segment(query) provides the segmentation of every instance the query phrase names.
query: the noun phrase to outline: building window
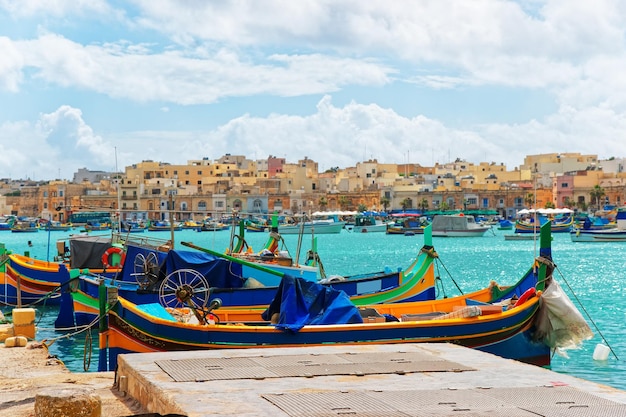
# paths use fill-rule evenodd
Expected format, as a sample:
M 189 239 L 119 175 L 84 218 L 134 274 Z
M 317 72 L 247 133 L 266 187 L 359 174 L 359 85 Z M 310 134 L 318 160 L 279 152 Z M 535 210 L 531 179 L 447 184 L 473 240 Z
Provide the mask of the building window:
M 568 186 L 569 188 L 568 183 L 561 183 L 561 188 L 568 188 Z

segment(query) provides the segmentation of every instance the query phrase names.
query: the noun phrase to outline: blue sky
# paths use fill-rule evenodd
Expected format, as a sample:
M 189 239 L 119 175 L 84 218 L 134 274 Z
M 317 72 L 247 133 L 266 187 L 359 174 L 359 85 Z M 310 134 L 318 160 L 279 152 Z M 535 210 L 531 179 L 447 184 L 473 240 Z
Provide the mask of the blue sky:
M 182 164 L 194 159 L 215 159 L 229 152 L 259 159 L 274 155 L 294 162 L 307 156 L 319 162 L 321 169 L 352 166 L 370 157 L 384 163 L 417 163 L 428 166 L 461 158 L 471 162 L 505 163 L 510 170 L 523 163 L 524 155 L 557 152 L 579 152 L 604 158 L 625 156 L 626 108 L 626 3 L 619 1 L 556 0 L 492 1 L 266 0 L 262 1 L 162 0 L 111 1 L 101 0 L 0 0 L 0 178 L 71 179 L 76 169 L 112 170 L 145 160 Z

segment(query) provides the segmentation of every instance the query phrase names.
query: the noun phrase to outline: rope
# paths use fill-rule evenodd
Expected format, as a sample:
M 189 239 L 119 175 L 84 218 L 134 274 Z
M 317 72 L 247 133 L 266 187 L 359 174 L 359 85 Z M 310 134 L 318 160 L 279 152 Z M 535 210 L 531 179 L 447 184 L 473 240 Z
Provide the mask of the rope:
M 429 247 L 423 246 L 420 251 L 421 253 L 425 253 L 428 256 L 435 259 L 440 257 L 437 255 L 439 254 L 435 251 L 434 247 L 430 246 Z
M 115 303 L 105 309 L 104 315 L 98 315 L 93 321 L 88 324 L 83 326 L 78 326 L 74 328 L 79 330 L 75 332 L 66 334 L 50 339 L 44 339 L 41 343 L 48 347 L 54 343 L 59 340 L 68 338 L 73 337 L 85 331 L 89 330 L 97 324 L 99 320 L 106 316 L 107 313 L 114 307 L 116 303 Z M 57 330 L 63 330 L 61 329 L 54 329 Z
M 436 262 L 437 269 L 439 270 L 439 264 L 441 264 L 441 266 L 445 271 L 448 275 L 461 295 L 464 295 L 463 291 L 461 289 L 455 280 L 445 266 L 442 261 L 438 258 L 439 262 Z
M 606 344 L 610 350 L 617 360 L 619 359 L 615 352 L 602 333 L 595 322 L 590 315 L 565 278 L 561 272 L 560 269 L 556 268 L 567 287 L 583 311 L 598 333 L 602 339 Z
M 444 286 L 442 281 L 439 275 L 435 277 L 435 285 L 437 289 L 437 292 L 441 292 L 443 294 L 442 298 L 445 299 L 447 299 L 448 298 L 445 290 L 445 286 Z

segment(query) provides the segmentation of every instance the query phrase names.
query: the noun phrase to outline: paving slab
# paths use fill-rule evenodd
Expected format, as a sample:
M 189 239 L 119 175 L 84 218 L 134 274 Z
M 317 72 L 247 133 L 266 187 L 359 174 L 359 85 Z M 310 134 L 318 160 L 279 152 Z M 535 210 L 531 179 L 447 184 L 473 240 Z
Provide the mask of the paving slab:
M 440 416 L 573 417 L 626 416 L 626 392 L 542 368 L 451 344 L 421 344 L 241 349 L 213 350 L 119 355 L 116 386 L 150 412 L 194 417 L 205 416 L 289 416 L 308 417 L 331 416 Z

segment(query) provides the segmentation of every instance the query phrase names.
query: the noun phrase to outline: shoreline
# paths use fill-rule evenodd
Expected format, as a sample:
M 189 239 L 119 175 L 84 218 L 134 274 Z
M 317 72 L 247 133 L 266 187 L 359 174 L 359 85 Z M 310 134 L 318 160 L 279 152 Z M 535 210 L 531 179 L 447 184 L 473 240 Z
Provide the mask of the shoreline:
M 26 347 L 6 347 L 4 343 L 0 344 L 0 391 L 2 395 L 0 401 L 0 414 L 15 417 L 33 417 L 36 395 L 45 388 L 84 389 L 91 391 L 99 397 L 101 401 L 102 411 L 101 415 L 109 417 L 125 417 L 145 413 L 142 407 L 133 399 L 118 392 L 114 386 L 115 380 L 115 372 L 99 372 L 77 373 L 69 371 L 64 363 L 54 356 L 49 354 L 47 347 L 42 343 L 34 341 L 29 341 Z

